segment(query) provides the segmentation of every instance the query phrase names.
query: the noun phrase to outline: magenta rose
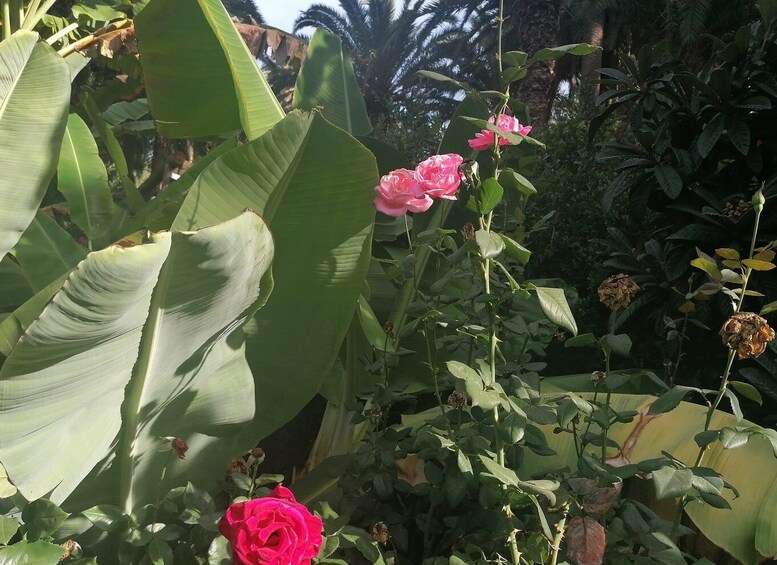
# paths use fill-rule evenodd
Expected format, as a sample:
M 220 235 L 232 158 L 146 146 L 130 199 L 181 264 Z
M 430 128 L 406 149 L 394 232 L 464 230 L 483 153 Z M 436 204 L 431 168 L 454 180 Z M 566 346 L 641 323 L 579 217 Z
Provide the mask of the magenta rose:
M 399 217 L 408 212 L 423 212 L 429 209 L 433 203 L 431 197 L 424 193 L 421 185 L 413 172 L 406 169 L 398 169 L 382 177 L 379 184 L 375 189 L 377 193 L 374 203 L 379 211 L 391 216 Z
M 433 198 L 438 198 L 450 200 L 455 200 L 462 178 L 459 168 L 463 162 L 463 158 L 456 154 L 433 155 L 416 166 L 415 174 L 425 194 Z
M 249 500 L 231 505 L 227 510 L 219 525 L 219 532 L 230 541 L 234 565 L 310 565 L 312 559 L 317 556 L 322 544 L 322 520 L 311 514 L 306 507 L 296 501 L 291 491 L 279 484 L 267 497 Z
M 505 114 L 500 114 L 497 122 L 493 116 L 489 119 L 489 123 L 496 123 L 498 128 L 502 131 L 510 133 L 514 133 L 526 136 L 531 132 L 532 126 L 524 126 L 520 124 L 519 120 L 512 116 Z M 494 147 L 496 140 L 496 134 L 492 131 L 484 129 L 477 133 L 474 138 L 468 141 L 469 146 L 478 151 L 483 151 Z M 503 146 L 508 145 L 513 145 L 506 138 L 499 137 L 499 145 Z

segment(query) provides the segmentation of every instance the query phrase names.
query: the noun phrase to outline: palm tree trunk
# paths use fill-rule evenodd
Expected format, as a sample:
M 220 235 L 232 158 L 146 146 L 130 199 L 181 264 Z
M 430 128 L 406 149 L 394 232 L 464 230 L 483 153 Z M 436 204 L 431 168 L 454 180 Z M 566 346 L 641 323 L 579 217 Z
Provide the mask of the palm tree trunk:
M 602 67 L 602 50 L 600 49 L 595 52 L 584 57 L 581 62 L 581 70 L 582 102 L 584 115 L 588 118 L 594 117 L 596 110 L 595 101 L 600 91 L 598 83 L 599 76 L 597 70 Z M 604 36 L 605 20 L 605 10 L 600 8 L 590 14 L 587 33 L 586 42 L 601 48 Z
M 506 39 L 506 45 L 509 50 L 520 50 L 531 54 L 545 47 L 551 47 L 556 45 L 559 27 L 561 0 L 515 0 L 509 21 L 510 31 Z M 537 62 L 530 67 L 526 76 L 523 80 L 515 84 L 511 94 L 526 104 L 532 126 L 541 127 L 549 121 L 557 84 L 555 77 L 555 61 Z

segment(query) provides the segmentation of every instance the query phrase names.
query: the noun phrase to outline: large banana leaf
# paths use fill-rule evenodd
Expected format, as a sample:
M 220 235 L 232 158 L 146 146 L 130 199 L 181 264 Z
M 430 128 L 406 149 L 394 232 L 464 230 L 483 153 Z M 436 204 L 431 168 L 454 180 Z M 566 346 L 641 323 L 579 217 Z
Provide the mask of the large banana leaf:
M 703 534 L 743 563 L 752 565 L 777 552 L 777 462 L 770 443 L 761 436 L 753 436 L 746 445 L 735 449 L 724 449 L 719 441 L 710 446 L 702 464 L 721 473 L 722 477 L 739 491 L 739 498 L 726 494 L 732 510 L 717 509 L 699 502 L 691 503 L 687 508 L 687 513 Z M 639 411 L 640 415 L 630 424 L 616 424 L 611 430 L 610 437 L 623 447 L 623 455 L 630 464 L 661 456 L 664 451 L 692 466 L 699 449 L 693 437 L 703 429 L 706 407 L 684 401 L 672 411 L 653 417 L 645 416 L 648 408 L 657 398 L 644 395 L 612 394 L 611 405 L 615 411 Z M 544 470 L 576 466 L 577 458 L 570 434 L 553 434 L 551 425 L 544 430 L 550 446 L 558 455 L 541 457 L 528 451 L 521 472 L 529 476 Z M 711 429 L 753 425 L 746 421 L 737 422 L 733 415 L 718 411 L 712 420 Z M 583 393 L 584 397 L 591 399 L 591 393 Z M 613 448 L 609 455 L 619 455 Z
M 38 34 L 26 31 L 18 31 L 0 44 L 0 259 L 13 247 L 32 219 L 54 174 L 65 127 L 70 96 L 70 76 L 68 65 L 47 44 L 38 42 Z
M 64 195 L 68 202 L 71 220 L 77 224 L 91 241 L 106 235 L 111 226 L 114 210 L 114 205 L 108 182 L 107 171 L 98 151 L 97 145 L 86 123 L 76 114 L 69 115 L 60 155 L 57 179 L 59 191 Z
M 377 181 L 377 169 L 373 155 L 344 131 L 330 124 L 319 113 L 305 114 L 295 111 L 258 140 L 229 152 L 207 168 L 193 184 L 174 224 L 175 229 L 190 229 L 220 221 L 248 207 L 263 216 L 272 230 L 277 250 L 272 272 L 279 285 L 267 304 L 247 327 L 247 356 L 256 380 L 257 418 L 250 430 L 257 441 L 291 419 L 317 392 L 333 364 L 355 308 L 370 260 L 370 239 L 375 211 L 372 205 L 373 187 Z
M 260 283 L 273 255 L 272 239 L 262 219 L 249 211 L 232 220 L 194 232 L 154 234 L 146 244 L 126 248 L 115 246 L 90 254 L 71 274 L 65 284 L 18 341 L 0 371 L 0 462 L 25 498 L 34 499 L 49 493 L 56 503 L 65 500 L 77 486 L 79 490 L 67 503 L 80 509 L 94 502 L 114 502 L 128 511 L 155 500 L 160 488 L 160 478 L 170 454 L 168 437 L 181 437 L 191 446 L 185 461 L 175 460 L 166 471 L 169 483 L 179 482 L 182 473 L 191 480 L 218 478 L 231 453 L 243 447 L 234 445 L 235 432 L 253 417 L 252 378 L 244 358 L 241 326 L 265 290 Z
M 243 128 L 249 139 L 255 139 L 280 120 L 284 113 L 251 54 L 233 24 L 220 0 L 151 0 L 135 20 L 149 105 L 160 132 L 174 138 L 211 136 Z
M 309 111 L 320 106 L 322 113 L 329 121 L 356 136 L 366 136 L 373 130 L 367 114 L 364 100 L 358 85 L 350 57 L 339 37 L 319 28 L 315 33 L 309 45 L 306 56 L 296 82 L 293 101 L 293 107 Z
M 84 259 L 87 253 L 85 248 L 80 245 L 62 228 L 44 212 L 39 210 L 15 247 L 13 253 L 26 274 L 32 287 L 36 292 L 43 289 L 56 279 L 67 273 L 79 262 Z

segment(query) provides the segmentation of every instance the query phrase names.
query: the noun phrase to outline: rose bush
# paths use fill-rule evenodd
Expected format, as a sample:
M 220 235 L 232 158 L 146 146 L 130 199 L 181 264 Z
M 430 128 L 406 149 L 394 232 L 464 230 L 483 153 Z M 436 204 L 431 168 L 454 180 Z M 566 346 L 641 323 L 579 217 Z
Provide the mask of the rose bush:
M 305 506 L 297 502 L 292 492 L 279 484 L 267 497 L 232 504 L 227 510 L 219 525 L 219 532 L 229 540 L 232 549 L 234 565 L 307 565 L 317 556 L 322 544 L 322 520 L 311 514 Z

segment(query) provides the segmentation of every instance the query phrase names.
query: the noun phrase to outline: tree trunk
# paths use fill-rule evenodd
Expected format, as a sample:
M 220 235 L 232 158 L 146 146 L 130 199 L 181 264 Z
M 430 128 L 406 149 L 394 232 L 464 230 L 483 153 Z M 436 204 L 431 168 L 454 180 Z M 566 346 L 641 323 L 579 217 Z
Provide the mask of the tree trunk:
M 602 50 L 600 49 L 595 52 L 584 57 L 581 62 L 581 95 L 583 110 L 585 117 L 591 119 L 596 112 L 595 100 L 601 90 L 598 83 L 599 77 L 597 70 L 602 67 Z M 603 42 L 605 23 L 605 10 L 601 8 L 591 13 L 588 23 L 586 42 L 601 48 Z
M 545 47 L 552 47 L 556 45 L 559 28 L 561 0 L 516 0 L 510 15 L 510 31 L 505 43 L 508 50 L 520 50 L 531 54 Z M 511 94 L 526 104 L 532 126 L 541 128 L 549 121 L 557 84 L 555 77 L 555 61 L 537 62 L 530 67 L 526 76 L 522 81 L 515 83 Z

